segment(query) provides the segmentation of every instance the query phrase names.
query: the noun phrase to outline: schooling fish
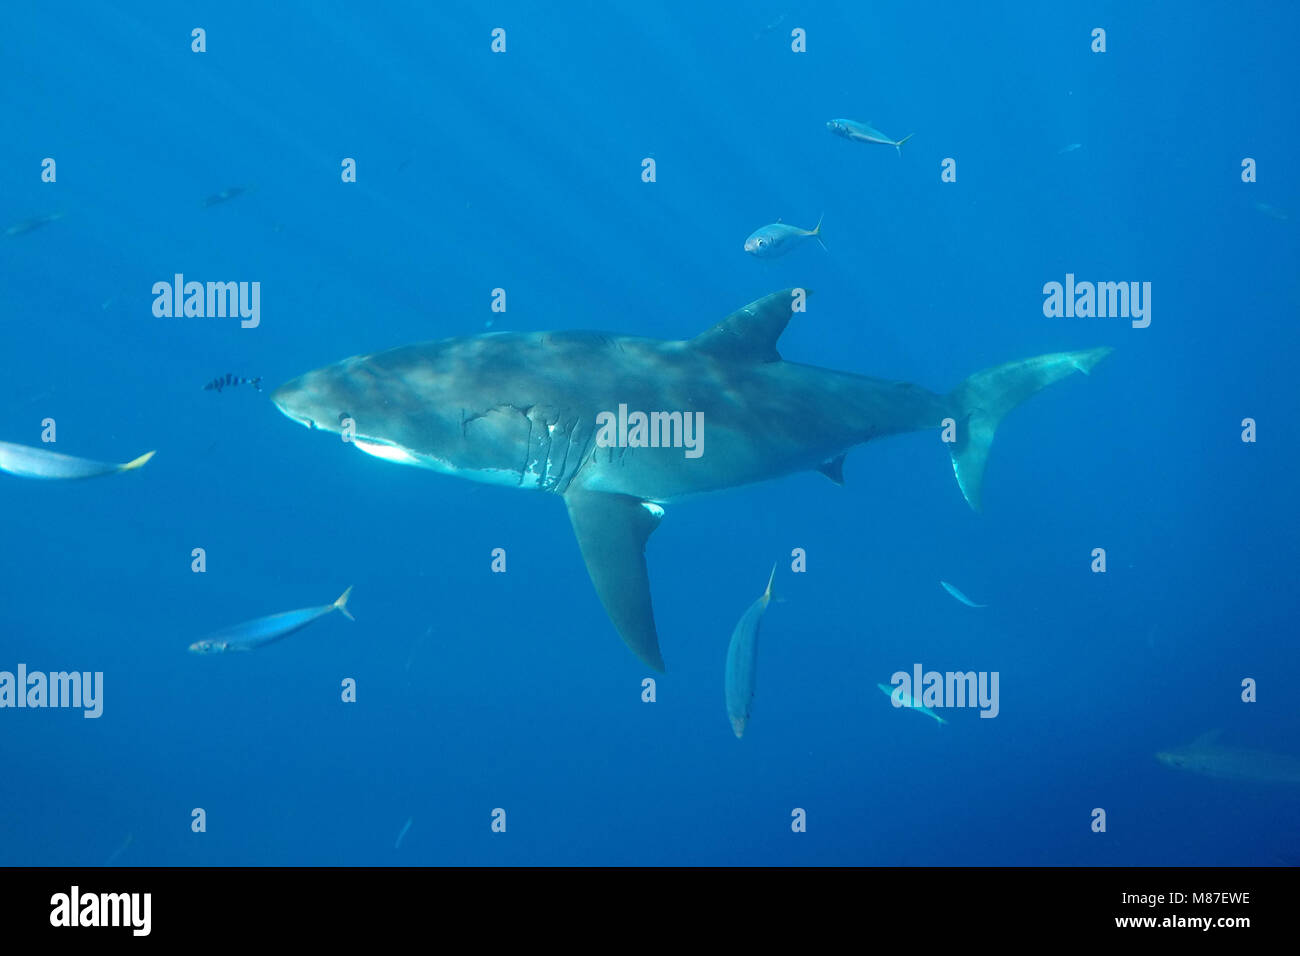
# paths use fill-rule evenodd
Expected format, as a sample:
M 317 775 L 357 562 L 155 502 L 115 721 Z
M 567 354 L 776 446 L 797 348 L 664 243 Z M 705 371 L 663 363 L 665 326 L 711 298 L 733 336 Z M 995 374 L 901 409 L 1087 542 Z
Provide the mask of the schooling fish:
M 894 146 L 901 156 L 901 146 L 913 137 L 913 133 L 899 140 L 894 140 L 874 128 L 869 124 L 847 119 L 834 119 L 827 122 L 827 128 L 837 135 L 854 141 L 868 143 Z
M 57 221 L 63 217 L 63 213 L 55 213 L 51 214 L 39 215 L 12 225 L 5 229 L 4 235 L 12 237 L 22 235 L 34 231 L 44 225 Z
M 246 651 L 261 647 L 289 636 L 335 610 L 339 611 L 350 620 L 355 620 L 345 606 L 352 590 L 351 585 L 335 602 L 327 605 L 278 613 L 239 624 L 215 633 L 190 645 L 188 649 L 196 654 L 215 654 L 230 651 Z
M 902 688 L 878 683 L 878 688 L 893 700 L 895 707 L 906 707 L 917 710 L 933 718 L 940 724 L 947 724 L 946 720 L 905 692 Z
M 725 696 L 727 711 L 736 737 L 741 738 L 750 715 L 756 677 L 756 661 L 760 624 L 763 615 L 772 598 L 772 586 L 775 570 L 774 564 L 765 592 L 749 606 L 733 630 L 727 654 L 725 670 Z
M 778 222 L 764 226 L 752 233 L 746 240 L 744 246 L 745 251 L 758 257 L 769 258 L 783 255 L 808 238 L 816 239 L 823 249 L 826 248 L 821 238 L 822 216 L 814 230 L 808 230 Z
M 150 451 L 125 464 L 107 463 L 64 455 L 36 447 L 25 446 L 7 442 L 0 442 L 0 469 L 21 477 L 44 479 L 75 479 L 88 478 L 140 469 L 156 452 Z
M 224 387 L 229 387 L 242 384 L 252 384 L 256 390 L 261 391 L 261 377 L 247 378 L 232 375 L 231 373 L 226 373 L 224 377 L 219 376 L 204 386 L 204 390 L 215 390 L 220 393 Z
M 988 605 L 975 603 L 957 588 L 945 581 L 938 582 L 949 594 L 962 603 L 973 608 L 983 608 Z

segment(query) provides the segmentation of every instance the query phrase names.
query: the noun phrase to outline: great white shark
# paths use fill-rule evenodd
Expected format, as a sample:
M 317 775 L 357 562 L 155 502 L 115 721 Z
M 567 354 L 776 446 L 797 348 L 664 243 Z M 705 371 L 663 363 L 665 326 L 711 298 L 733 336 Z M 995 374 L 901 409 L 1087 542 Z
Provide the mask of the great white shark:
M 784 361 L 776 345 L 802 295 L 801 290 L 784 290 L 754 301 L 691 340 L 662 340 L 585 331 L 491 333 L 404 346 L 340 361 L 292 380 L 274 392 L 271 399 L 286 416 L 313 429 L 339 434 L 350 428 L 352 445 L 379 458 L 470 479 L 562 495 L 587 569 L 608 616 L 624 642 L 645 664 L 662 671 L 644 550 L 667 504 L 689 496 L 729 488 L 805 470 L 817 470 L 841 484 L 843 457 L 849 448 L 884 436 L 947 426 L 956 432 L 949 448 L 958 485 L 970 507 L 980 511 L 983 474 L 996 427 L 1010 410 L 1041 389 L 1077 371 L 1087 373 L 1112 350 L 1107 347 L 1042 355 L 977 372 L 945 396 L 918 386 Z M 691 458 L 680 448 L 601 444 L 598 417 L 621 408 L 652 412 L 703 413 L 703 453 Z

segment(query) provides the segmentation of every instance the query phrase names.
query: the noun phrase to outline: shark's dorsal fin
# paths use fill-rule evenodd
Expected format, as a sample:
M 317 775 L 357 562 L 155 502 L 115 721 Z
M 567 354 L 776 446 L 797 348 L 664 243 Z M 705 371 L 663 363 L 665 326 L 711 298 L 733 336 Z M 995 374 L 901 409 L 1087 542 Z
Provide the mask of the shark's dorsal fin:
M 572 487 L 564 496 L 575 534 L 592 582 L 609 617 L 626 645 L 647 665 L 662 673 L 664 666 L 657 639 L 644 552 L 646 542 L 663 515 L 662 509 L 631 496 L 588 491 Z
M 837 485 L 843 486 L 845 482 L 843 474 L 843 466 L 845 458 L 845 453 L 840 455 L 819 465 L 816 470 L 823 474 Z
M 736 311 L 710 329 L 691 340 L 695 348 L 717 356 L 730 358 L 738 361 L 773 362 L 782 360 L 776 348 L 776 343 L 791 318 L 796 291 L 792 288 L 770 294 Z M 811 290 L 803 290 L 806 296 Z

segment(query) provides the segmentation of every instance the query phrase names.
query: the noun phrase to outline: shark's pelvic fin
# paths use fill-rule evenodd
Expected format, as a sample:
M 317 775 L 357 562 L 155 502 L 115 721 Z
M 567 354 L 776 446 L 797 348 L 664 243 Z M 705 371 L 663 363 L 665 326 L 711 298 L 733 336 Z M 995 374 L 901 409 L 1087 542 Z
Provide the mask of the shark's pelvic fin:
M 663 509 L 645 507 L 640 498 L 571 488 L 564 496 L 574 531 L 591 579 L 609 617 L 627 646 L 647 665 L 662 673 L 664 665 L 658 644 L 644 553 L 646 542 L 659 523 Z
M 815 469 L 824 475 L 837 485 L 843 486 L 845 483 L 843 472 L 843 467 L 846 455 L 842 453 L 836 457 L 824 462 Z
M 1005 364 L 973 374 L 952 392 L 950 397 L 957 423 L 957 439 L 950 447 L 955 475 L 964 496 L 974 510 L 981 510 L 984 471 L 997 426 L 1008 412 L 1043 388 L 1079 371 L 1087 373 L 1113 350 L 1109 346 L 1080 351 L 1049 354 Z
M 775 345 L 791 318 L 795 289 L 791 288 L 770 294 L 743 307 L 691 341 L 697 349 L 736 361 L 773 362 L 782 360 Z M 811 290 L 804 290 L 806 296 Z

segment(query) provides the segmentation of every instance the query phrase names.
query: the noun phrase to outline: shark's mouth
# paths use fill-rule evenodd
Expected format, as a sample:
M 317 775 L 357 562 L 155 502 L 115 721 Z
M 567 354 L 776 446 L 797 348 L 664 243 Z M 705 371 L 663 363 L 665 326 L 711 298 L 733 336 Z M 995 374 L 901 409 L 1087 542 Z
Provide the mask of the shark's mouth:
M 395 444 L 372 440 L 360 437 L 355 437 L 352 442 L 359 450 L 367 454 L 383 460 L 402 464 L 425 465 L 424 461 L 407 450 Z

